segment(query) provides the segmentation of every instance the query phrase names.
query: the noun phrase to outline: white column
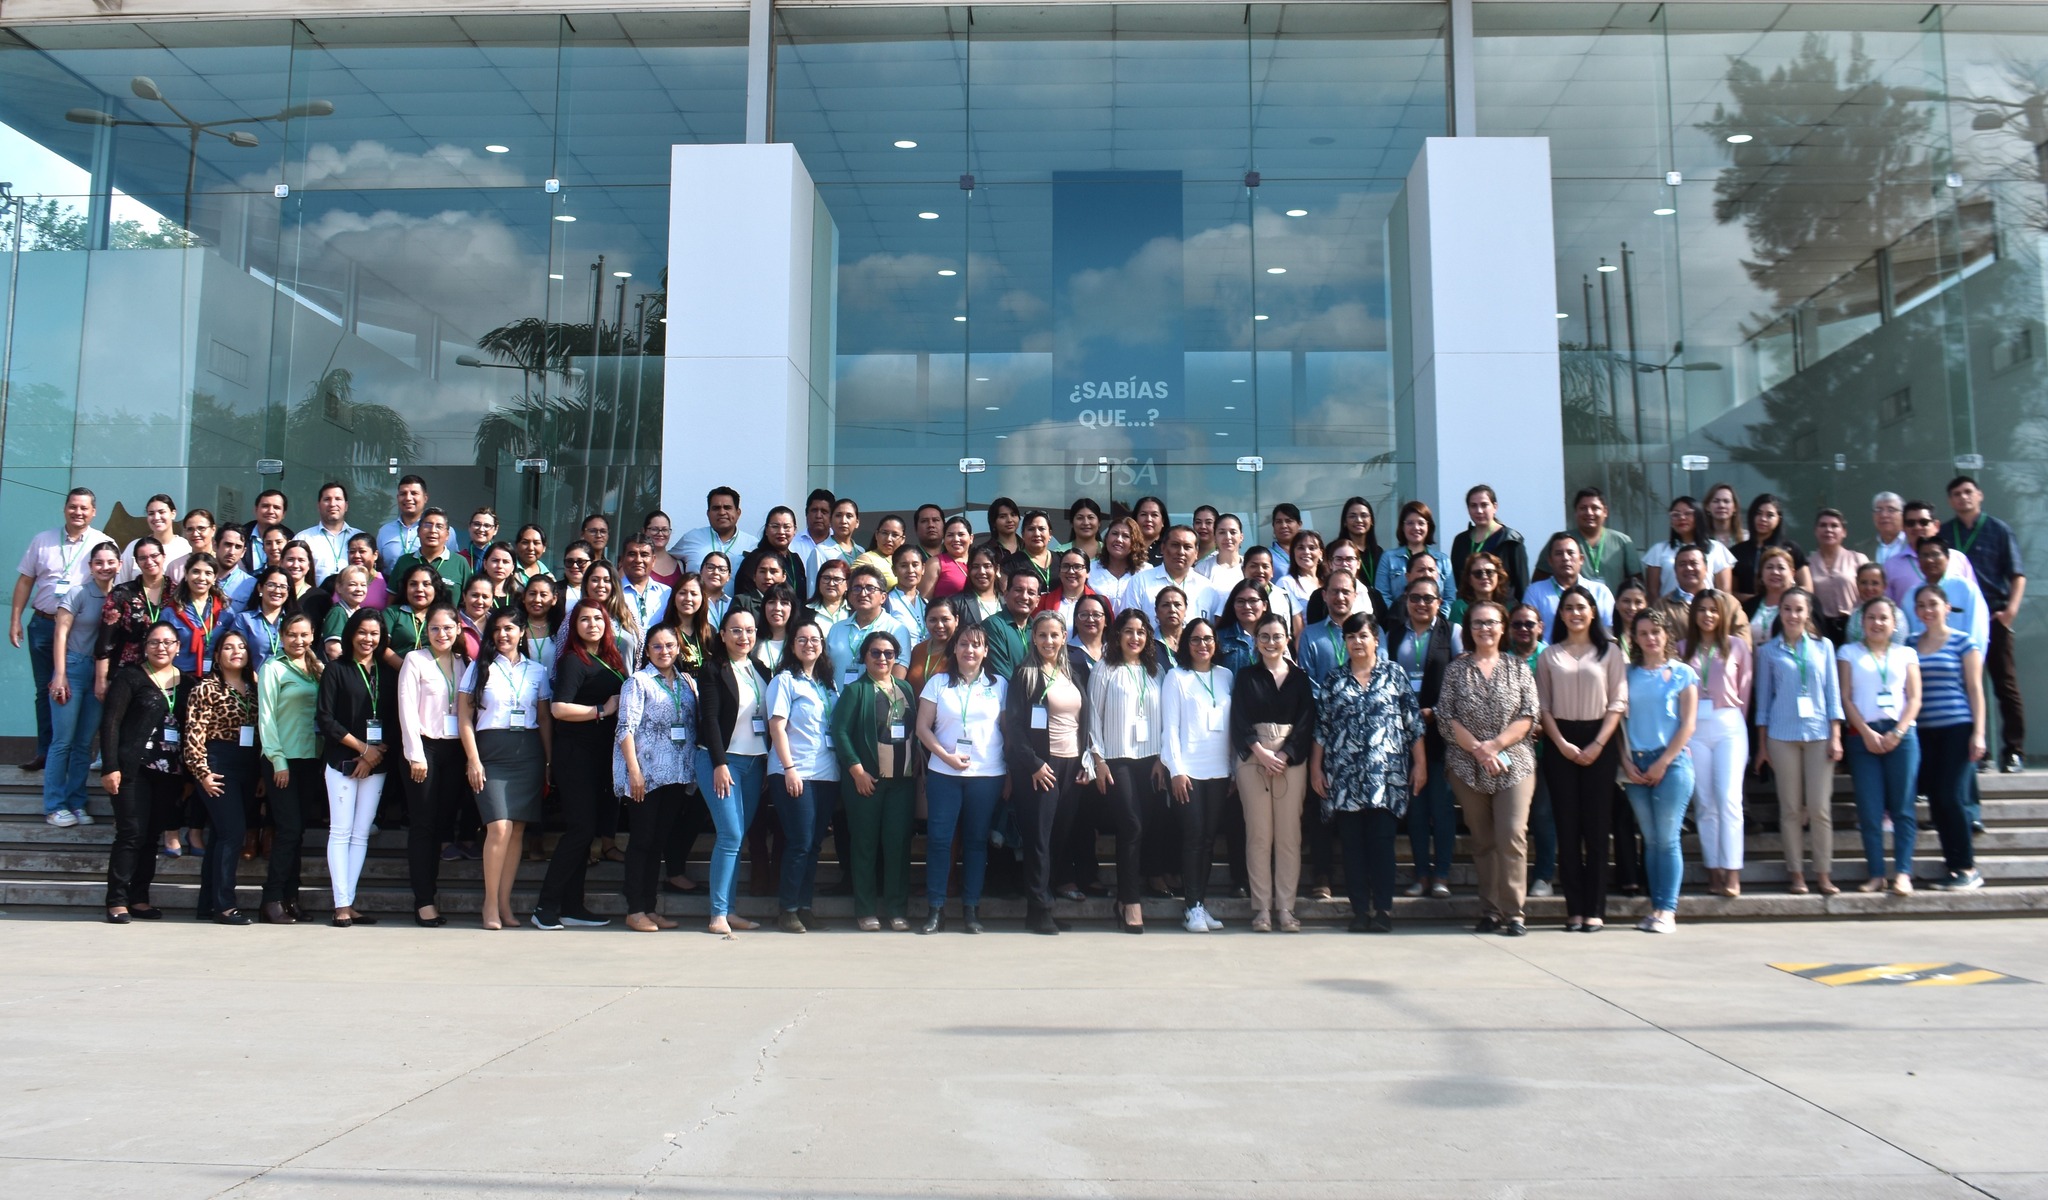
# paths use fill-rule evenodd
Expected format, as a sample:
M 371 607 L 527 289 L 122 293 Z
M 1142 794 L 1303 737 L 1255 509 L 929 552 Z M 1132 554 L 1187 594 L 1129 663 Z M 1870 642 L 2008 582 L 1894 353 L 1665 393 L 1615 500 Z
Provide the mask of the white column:
M 679 530 L 700 523 L 704 495 L 712 485 L 729 485 L 741 491 L 745 525 L 751 532 L 774 504 L 788 504 L 800 512 L 806 491 L 813 425 L 818 423 L 829 447 L 831 392 L 831 331 L 836 231 L 801 160 L 790 144 L 679 145 L 673 148 L 661 495 Z
M 1467 524 L 1463 495 L 1474 483 L 1489 483 L 1501 498 L 1500 520 L 1522 530 L 1534 556 L 1549 533 L 1566 526 L 1549 146 L 1546 138 L 1428 138 L 1406 182 L 1409 380 L 1413 396 L 1418 493 L 1437 513 L 1441 544 Z

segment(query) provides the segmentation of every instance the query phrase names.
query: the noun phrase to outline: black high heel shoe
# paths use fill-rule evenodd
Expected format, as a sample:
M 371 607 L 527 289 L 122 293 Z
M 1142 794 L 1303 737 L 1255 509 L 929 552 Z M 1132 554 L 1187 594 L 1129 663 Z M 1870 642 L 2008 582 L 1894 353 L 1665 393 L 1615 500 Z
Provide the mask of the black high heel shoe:
M 934 907 L 929 913 L 925 921 L 918 930 L 918 934 L 925 935 L 934 934 L 942 931 L 945 926 L 944 913 L 942 908 Z
M 447 921 L 445 915 L 437 915 L 431 918 L 420 916 L 416 910 L 414 919 L 417 926 L 425 928 L 438 928 L 446 925 Z

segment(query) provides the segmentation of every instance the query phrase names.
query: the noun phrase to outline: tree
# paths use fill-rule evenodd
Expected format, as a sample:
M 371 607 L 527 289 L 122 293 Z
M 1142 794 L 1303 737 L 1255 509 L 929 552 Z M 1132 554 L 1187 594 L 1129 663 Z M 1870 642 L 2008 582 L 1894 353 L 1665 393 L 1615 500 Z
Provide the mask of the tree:
M 317 447 L 326 452 L 323 465 L 335 470 L 367 511 L 379 511 L 394 499 L 395 490 L 388 466 L 390 461 L 408 462 L 417 460 L 423 451 L 403 415 L 387 405 L 356 401 L 353 394 L 353 376 L 346 368 L 333 367 L 308 386 L 303 399 L 284 414 L 285 445 L 293 447 Z

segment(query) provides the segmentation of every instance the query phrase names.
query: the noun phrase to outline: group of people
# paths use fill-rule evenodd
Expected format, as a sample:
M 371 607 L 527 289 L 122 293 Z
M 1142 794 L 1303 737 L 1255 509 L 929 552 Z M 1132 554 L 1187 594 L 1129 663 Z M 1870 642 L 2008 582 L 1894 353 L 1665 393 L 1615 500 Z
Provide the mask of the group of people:
M 646 933 L 676 926 L 657 903 L 661 891 L 707 891 L 712 933 L 757 928 L 733 910 L 740 853 L 753 834 L 756 882 L 772 876 L 782 931 L 815 930 L 820 850 L 834 836 L 861 930 L 912 927 L 910 853 L 917 821 L 926 829 L 923 933 L 942 931 L 957 865 L 962 930 L 976 934 L 992 866 L 1014 868 L 1033 932 L 1059 933 L 1054 901 L 1113 893 L 1119 929 L 1143 933 L 1145 898 L 1179 896 L 1188 932 L 1221 929 L 1208 904 L 1219 836 L 1254 931 L 1298 932 L 1297 895 L 1328 898 L 1339 846 L 1355 932 L 1391 930 L 1399 830 L 1411 839 L 1410 896 L 1450 896 L 1456 834 L 1469 830 L 1484 932 L 1526 933 L 1526 897 L 1562 891 L 1567 931 L 1601 930 L 1614 871 L 1651 899 L 1645 932 L 1675 929 L 1689 809 L 1713 894 L 1741 891 L 1745 775 L 1772 773 L 1791 892 L 1833 894 L 1833 772 L 1847 754 L 1871 890 L 1912 891 L 1916 793 L 1928 796 L 1952 889 L 1982 886 L 1972 853 L 1976 766 L 1987 758 L 1987 671 L 2000 705 L 2000 769 L 2019 769 L 2025 732 L 2010 631 L 2026 584 L 2017 539 L 1967 476 L 1949 484 L 1950 521 L 1888 492 L 1874 498 L 1871 553 L 1850 549 L 1845 515 L 1822 509 L 1809 552 L 1788 536 L 1782 500 L 1758 495 L 1744 510 L 1728 486 L 1672 502 L 1668 535 L 1643 548 L 1610 527 L 1598 488 L 1574 496 L 1571 525 L 1533 550 L 1484 484 L 1467 492 L 1467 528 L 1446 538 L 1427 503 L 1403 503 L 1384 543 L 1373 505 L 1351 497 L 1327 534 L 1282 502 L 1261 545 L 1239 516 L 1205 505 L 1177 524 L 1156 496 L 1113 514 L 1085 497 L 1063 511 L 1069 540 L 1055 542 L 1052 514 L 996 499 L 981 530 L 935 505 L 881 518 L 863 541 L 858 502 L 822 489 L 746 531 L 736 490 L 712 488 L 703 525 L 677 536 L 665 512 L 616 538 L 608 516 L 591 515 L 553 561 L 546 531 L 528 523 L 505 540 L 491 508 L 469 513 L 464 536 L 413 474 L 398 484 L 395 517 L 373 533 L 350 526 L 347 487 L 321 486 L 318 522 L 294 531 L 282 492 L 264 491 L 244 526 L 154 495 L 143 509 L 149 532 L 120 547 L 95 527 L 96 497 L 74 488 L 60 528 L 36 535 L 20 562 L 10 634 L 31 650 L 47 821 L 90 824 L 85 788 L 96 741 L 116 819 L 105 904 L 110 923 L 161 918 L 149 895 L 159 855 L 201 853 L 198 916 L 227 924 L 298 922 L 306 814 L 325 804 L 334 926 L 375 923 L 355 903 L 379 810 L 402 811 L 415 922 L 437 927 L 440 863 L 480 859 L 485 929 L 515 928 L 512 884 L 546 809 L 562 827 L 527 922 L 543 930 L 608 924 L 587 905 L 586 868 L 603 857 L 624 861 L 625 925 Z M 237 856 L 269 858 L 257 916 L 237 907 Z M 707 881 L 690 880 L 686 862 L 705 819 L 715 834 Z M 1097 832 L 1115 833 L 1115 880 L 1097 886 Z

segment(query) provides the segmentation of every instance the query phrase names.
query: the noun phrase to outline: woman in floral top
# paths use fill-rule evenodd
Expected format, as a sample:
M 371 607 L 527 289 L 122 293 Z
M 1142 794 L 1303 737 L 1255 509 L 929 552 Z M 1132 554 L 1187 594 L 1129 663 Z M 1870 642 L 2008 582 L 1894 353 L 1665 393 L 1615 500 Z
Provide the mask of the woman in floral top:
M 1318 705 L 1317 738 L 1310 760 L 1310 785 L 1322 799 L 1325 816 L 1334 814 L 1345 855 L 1345 875 L 1354 915 L 1349 927 L 1352 932 L 1390 932 L 1395 871 L 1394 836 L 1412 795 L 1425 786 L 1427 769 L 1420 709 L 1403 667 L 1379 658 L 1376 631 L 1371 613 L 1358 612 L 1345 619 L 1343 633 L 1349 669 L 1330 676 Z
M 1534 678 L 1521 657 L 1501 652 L 1507 610 L 1497 602 L 1479 601 L 1468 611 L 1465 638 L 1469 651 L 1446 667 L 1435 714 L 1448 743 L 1446 765 L 1473 839 L 1483 915 L 1474 930 L 1519 937 L 1526 933 L 1524 917 L 1527 864 L 1527 826 L 1535 785 L 1535 759 L 1528 737 L 1540 710 Z
M 675 627 L 663 623 L 649 633 L 646 645 L 648 664 L 630 677 L 620 695 L 612 769 L 613 791 L 623 799 L 630 831 L 625 866 L 626 926 L 642 933 L 677 927 L 678 922 L 659 913 L 657 890 L 662 853 L 672 822 L 686 804 L 685 792 L 693 782 L 697 705 L 695 683 L 679 665 L 681 639 Z

